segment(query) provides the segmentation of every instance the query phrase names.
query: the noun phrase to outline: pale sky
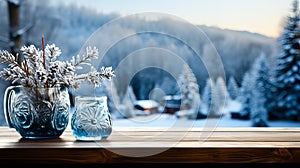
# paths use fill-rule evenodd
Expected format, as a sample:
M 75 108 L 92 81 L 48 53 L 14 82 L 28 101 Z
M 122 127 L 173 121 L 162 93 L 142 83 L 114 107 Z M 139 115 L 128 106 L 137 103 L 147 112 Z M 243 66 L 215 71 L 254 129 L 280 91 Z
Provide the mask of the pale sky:
M 58 2 L 75 3 L 96 9 L 97 10 L 104 13 L 117 12 L 123 16 L 131 14 L 146 12 L 156 12 L 170 14 L 183 19 L 193 24 L 201 25 L 214 26 L 222 28 L 237 30 L 243 30 L 262 34 L 273 37 L 278 37 L 282 29 L 283 21 L 290 11 L 293 0 L 68 0 L 60 1 Z

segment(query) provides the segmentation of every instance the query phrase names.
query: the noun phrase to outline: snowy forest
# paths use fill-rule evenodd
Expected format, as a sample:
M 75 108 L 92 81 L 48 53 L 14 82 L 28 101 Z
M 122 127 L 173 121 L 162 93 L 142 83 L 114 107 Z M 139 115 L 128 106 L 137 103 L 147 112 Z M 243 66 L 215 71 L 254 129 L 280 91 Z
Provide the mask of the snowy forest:
M 206 69 L 207 65 L 216 65 L 214 58 L 208 58 L 205 63 L 183 42 L 168 36 L 149 32 L 138 34 L 127 38 L 116 44 L 106 52 L 100 66 L 112 66 L 114 70 L 129 55 L 144 48 L 150 49 L 151 55 L 141 53 L 139 59 L 131 60 L 117 72 L 116 79 L 100 88 L 97 93 L 106 95 L 112 100 L 113 95 L 118 98 L 109 103 L 110 111 L 120 117 L 118 110 L 132 111 L 134 100 L 154 99 L 162 106 L 166 105 L 162 96 L 179 95 L 181 100 L 181 107 L 174 115 L 191 119 L 228 117 L 240 120 L 250 120 L 253 127 L 267 127 L 270 120 L 283 120 L 300 122 L 300 17 L 298 0 L 295 0 L 292 4 L 280 37 L 274 38 L 251 32 L 224 29 L 202 25 L 196 26 L 206 34 L 209 41 L 199 38 L 194 38 L 194 34 L 186 31 L 184 22 L 175 19 L 165 18 L 154 20 L 142 18 L 126 18 L 111 27 L 100 37 L 103 44 L 110 43 L 114 37 L 126 32 L 137 32 L 130 25 L 140 28 L 155 26 L 171 32 L 174 27 L 178 28 L 177 34 L 187 37 L 188 43 L 200 46 L 195 49 L 204 55 L 213 54 L 208 45 L 212 44 L 215 48 L 221 59 L 224 69 L 225 75 L 211 77 Z M 78 54 L 90 36 L 102 26 L 121 16 L 117 13 L 104 14 L 87 8 L 74 5 L 69 6 L 63 5 L 57 6 L 53 4 L 45 5 L 43 1 L 36 0 L 18 1 L 11 1 L 0 1 L 0 50 L 9 50 L 13 52 L 10 35 L 9 3 L 19 7 L 20 24 L 18 29 L 22 40 L 22 45 L 33 44 L 37 46 L 41 46 L 40 38 L 43 34 L 48 44 L 54 43 L 61 48 L 64 59 L 69 59 L 73 56 Z M 182 65 L 169 55 L 151 49 L 158 47 L 177 54 L 188 66 Z M 155 62 L 155 58 L 162 68 L 148 67 L 136 72 L 136 65 L 146 65 L 150 62 Z M 0 83 L 1 89 L 0 107 L 3 108 L 3 97 L 5 88 L 11 84 L 1 79 Z M 0 125 L 5 125 L 4 116 L 1 109 L 0 118 Z M 132 113 L 122 117 L 127 118 L 136 116 Z M 86 92 L 87 88 L 82 88 L 80 92 Z M 163 69 L 168 69 L 175 74 L 170 73 Z

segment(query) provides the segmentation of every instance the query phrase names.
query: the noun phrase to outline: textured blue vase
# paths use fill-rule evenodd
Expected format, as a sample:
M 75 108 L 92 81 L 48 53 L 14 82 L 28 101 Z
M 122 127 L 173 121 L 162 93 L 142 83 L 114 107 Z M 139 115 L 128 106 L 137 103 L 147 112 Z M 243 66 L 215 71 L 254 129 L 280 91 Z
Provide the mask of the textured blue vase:
M 112 124 L 111 115 L 108 109 L 107 104 L 107 99 L 106 95 L 101 97 L 75 97 L 75 110 L 72 116 L 71 121 L 71 128 L 74 135 L 77 140 L 88 141 L 99 140 L 103 140 L 107 139 L 110 135 L 112 131 Z
M 5 93 L 4 104 L 4 111 L 7 124 L 10 128 L 14 128 L 24 138 L 40 139 L 41 138 L 56 138 L 60 136 L 64 131 L 68 124 L 70 111 L 70 100 L 67 88 L 66 87 L 44 88 L 26 88 L 22 86 L 11 86 L 6 89 Z

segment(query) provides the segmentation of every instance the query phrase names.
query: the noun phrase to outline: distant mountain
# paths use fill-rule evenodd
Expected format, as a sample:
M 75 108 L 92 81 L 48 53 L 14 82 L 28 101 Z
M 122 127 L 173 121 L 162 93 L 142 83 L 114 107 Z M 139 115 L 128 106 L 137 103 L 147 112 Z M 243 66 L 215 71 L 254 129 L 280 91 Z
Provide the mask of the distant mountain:
M 256 57 L 258 57 L 261 53 L 265 53 L 268 58 L 270 62 L 271 66 L 274 66 L 276 62 L 276 57 L 278 53 L 278 44 L 276 38 L 266 36 L 258 33 L 254 33 L 246 31 L 241 31 L 226 29 L 222 29 L 217 27 L 213 27 L 202 25 L 198 27 L 205 32 L 213 44 L 216 48 L 223 61 L 224 66 L 227 72 L 226 71 L 227 76 L 233 76 L 240 82 L 242 78 L 244 72 L 248 70 L 251 66 Z
M 243 35 L 248 36 L 256 36 L 258 38 L 268 39 L 272 40 L 276 40 L 276 38 L 267 36 L 259 33 L 252 32 L 240 30 L 234 30 L 225 28 L 225 29 L 213 26 L 199 25 L 198 26 L 199 28 L 204 30 L 205 31 L 213 31 L 218 32 L 216 31 L 227 33 L 231 33 Z
M 180 73 L 182 64 L 180 63 L 175 64 L 178 57 L 190 65 L 201 87 L 205 84 L 205 81 L 208 76 L 206 67 L 189 45 L 197 46 L 193 49 L 200 52 L 202 56 L 210 55 L 213 51 L 206 46 L 214 46 L 218 53 L 224 66 L 226 77 L 234 76 L 239 84 L 244 74 L 252 65 L 256 57 L 264 53 L 268 58 L 271 65 L 277 62 L 275 58 L 278 52 L 276 39 L 272 38 L 256 33 L 252 33 L 244 31 L 238 31 L 200 25 L 198 26 L 207 36 L 209 41 L 203 37 L 198 36 L 193 28 L 189 28 L 185 22 L 180 20 L 168 17 L 157 18 L 129 17 L 120 17 L 117 13 L 106 14 L 75 6 L 45 6 L 42 1 L 26 1 L 22 10 L 22 24 L 32 23 L 34 25 L 32 29 L 22 37 L 25 45 L 31 44 L 40 45 L 41 34 L 45 34 L 46 43 L 54 43 L 61 48 L 62 52 L 60 59 L 69 59 L 70 57 L 78 54 L 86 42 L 93 36 L 98 41 L 97 46 L 101 52 L 106 51 L 105 56 L 101 62 L 93 61 L 99 68 L 101 65 L 117 67 L 128 56 L 133 56 L 126 66 L 124 66 L 118 77 L 118 87 L 121 92 L 125 92 L 128 84 L 133 78 L 136 83 L 135 91 L 142 95 L 146 95 L 153 87 L 160 86 L 172 93 L 170 85 L 174 80 L 168 71 L 172 71 L 175 75 Z M 167 70 L 158 70 L 142 69 L 136 73 L 136 67 L 141 67 L 150 63 L 155 63 Z M 0 27 L 6 28 L 0 30 L 1 35 L 8 32 L 8 19 L 5 19 L 0 23 Z M 214 58 L 208 59 L 207 63 L 213 66 L 219 66 Z M 8 17 L 4 11 L 5 6 L 0 6 L 0 13 L 2 13 L 4 18 Z M 159 30 L 166 33 L 151 32 L 151 30 Z M 141 30 L 150 30 L 149 32 L 138 33 Z M 133 34 L 130 36 L 123 38 L 123 34 Z M 105 27 L 108 23 L 114 23 L 109 27 Z M 104 31 L 96 35 L 99 29 Z M 178 38 L 171 36 L 175 34 Z M 119 19 L 119 22 L 113 22 Z M 139 88 L 144 91 L 138 91 Z M 211 44 L 207 44 L 210 40 Z

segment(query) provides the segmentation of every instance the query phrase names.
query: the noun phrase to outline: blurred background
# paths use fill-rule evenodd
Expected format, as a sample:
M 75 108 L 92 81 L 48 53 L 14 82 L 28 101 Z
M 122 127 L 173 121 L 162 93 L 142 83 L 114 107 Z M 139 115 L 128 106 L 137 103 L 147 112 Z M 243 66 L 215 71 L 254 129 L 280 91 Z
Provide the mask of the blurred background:
M 103 25 L 113 22 L 112 26 L 106 29 L 105 36 L 98 37 L 98 41 L 104 44 L 111 43 L 113 38 L 120 36 L 125 33 L 133 33 L 134 35 L 121 40 L 106 51 L 98 67 L 105 66 L 112 66 L 114 70 L 125 60 L 128 55 L 137 54 L 119 69 L 116 78 L 94 91 L 86 92 L 90 89 L 84 86 L 76 93 L 70 92 L 73 96 L 86 93 L 105 95 L 109 96 L 109 106 L 115 120 L 120 120 L 120 124 L 129 124 L 123 120 L 136 117 L 167 114 L 169 120 L 180 119 L 205 121 L 205 119 L 224 119 L 224 126 L 299 126 L 300 117 L 299 104 L 299 89 L 297 90 L 300 81 L 298 68 L 293 74 L 295 81 L 291 83 L 278 81 L 278 71 L 280 63 L 279 55 L 284 52 L 284 46 L 280 40 L 289 24 L 298 23 L 299 16 L 297 1 L 279 0 L 274 1 L 266 0 L 246 0 L 238 1 L 226 0 L 219 2 L 205 0 L 201 1 L 190 0 L 186 1 L 137 1 L 131 0 L 121 1 L 67 0 L 63 1 L 53 0 L 49 1 L 31 0 L 0 0 L 0 48 L 17 54 L 21 46 L 33 44 L 41 48 L 41 37 L 44 36 L 47 44 L 55 43 L 62 51 L 60 59 L 67 60 L 81 52 L 84 45 Z M 176 27 L 176 35 L 184 37 L 185 41 L 166 35 L 153 32 L 135 33 L 140 29 L 153 27 L 170 33 Z M 220 66 L 214 57 L 207 57 L 204 63 L 200 56 L 218 54 L 224 68 L 224 74 L 207 69 L 207 67 Z M 165 17 L 152 19 L 140 17 L 134 18 L 125 16 L 137 14 L 144 12 L 162 13 Z M 5 89 L 12 83 L 0 79 L 0 104 L 3 110 L 3 97 Z M 194 33 L 186 29 L 186 25 L 195 25 L 202 33 L 202 38 L 198 38 Z M 286 67 L 295 67 L 300 68 L 298 47 L 296 55 L 292 55 L 294 64 Z M 136 70 L 136 65 L 146 65 L 150 62 L 158 63 L 160 65 Z M 299 44 L 299 25 L 295 25 L 296 29 L 289 32 L 298 35 L 292 40 Z M 0 125 L 6 125 L 2 110 L 0 110 Z M 176 59 L 169 53 L 155 50 L 161 48 L 176 55 Z M 135 53 L 144 48 L 149 49 L 146 53 Z M 293 99 L 292 103 L 287 98 L 290 92 Z M 282 104 L 294 104 L 285 108 Z M 209 76 L 209 71 L 214 72 L 213 76 Z M 189 44 L 197 47 L 192 49 Z M 288 87 L 288 93 L 283 94 Z M 294 17 L 294 21 L 288 17 Z M 119 22 L 115 21 L 123 17 Z M 156 124 L 161 125 L 164 121 Z M 284 83 L 288 85 L 285 89 Z M 185 65 L 179 62 L 184 61 Z

